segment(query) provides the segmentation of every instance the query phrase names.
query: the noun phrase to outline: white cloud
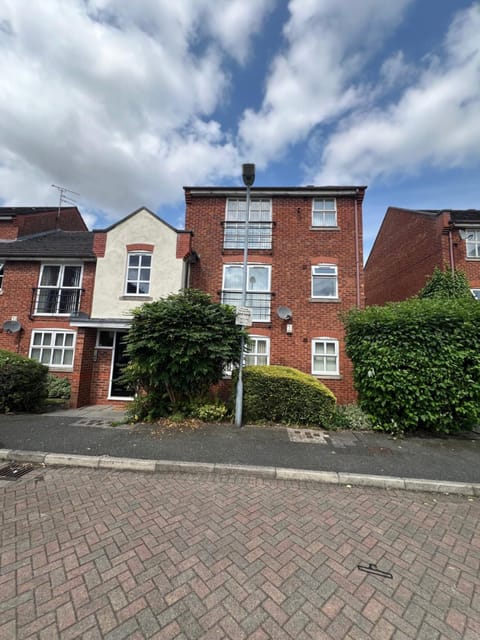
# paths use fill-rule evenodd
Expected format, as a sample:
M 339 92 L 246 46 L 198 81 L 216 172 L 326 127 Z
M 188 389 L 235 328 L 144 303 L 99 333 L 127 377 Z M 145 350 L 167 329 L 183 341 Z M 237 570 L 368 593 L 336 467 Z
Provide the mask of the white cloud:
M 138 0 L 120 3 L 113 0 L 4 0 L 0 7 L 0 56 L 3 64 L 0 79 L 0 170 L 1 198 L 10 203 L 51 203 L 56 197 L 49 187 L 52 182 L 63 184 L 81 193 L 85 201 L 116 216 L 143 204 L 155 208 L 162 203 L 181 200 L 183 183 L 238 173 L 238 155 L 228 136 L 211 116 L 228 91 L 230 79 L 225 65 L 226 55 L 240 62 L 245 60 L 252 37 L 259 29 L 272 4 L 271 0 L 262 0 L 253 4 L 230 0 L 213 3 L 209 0 Z
M 480 5 L 476 4 L 456 15 L 443 44 L 442 55 L 430 59 L 415 84 L 404 91 L 397 103 L 369 112 L 358 112 L 331 137 L 324 150 L 321 166 L 315 178 L 317 182 L 353 181 L 369 183 L 380 176 L 384 176 L 414 172 L 427 165 L 448 168 L 478 164 L 480 143 L 480 51 L 478 35 L 480 31 Z
M 408 5 L 413 0 L 398 0 L 392 3 L 381 0 L 365 0 L 355 3 L 332 0 L 291 0 L 289 7 L 291 16 L 284 30 L 286 45 L 285 51 L 274 59 L 271 69 L 262 106 L 258 112 L 247 110 L 240 125 L 240 138 L 249 155 L 261 165 L 285 152 L 289 145 L 304 140 L 314 127 L 342 114 L 362 102 L 362 95 L 356 83 L 357 75 L 371 55 L 378 50 L 385 37 L 401 20 Z

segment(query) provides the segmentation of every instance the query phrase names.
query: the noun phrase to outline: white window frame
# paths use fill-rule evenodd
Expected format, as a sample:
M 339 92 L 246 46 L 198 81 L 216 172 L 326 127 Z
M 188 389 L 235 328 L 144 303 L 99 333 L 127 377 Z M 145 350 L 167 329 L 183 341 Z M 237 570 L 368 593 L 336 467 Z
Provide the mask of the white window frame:
M 245 366 L 268 366 L 270 363 L 270 338 L 266 336 L 256 335 L 249 335 L 249 339 L 247 347 L 249 349 L 245 355 L 244 362 Z M 258 342 L 265 342 L 266 349 L 264 353 L 258 351 Z M 265 358 L 267 362 L 258 362 L 259 358 Z
M 148 251 L 129 251 L 127 254 L 126 269 L 125 280 L 124 295 L 126 296 L 143 297 L 150 296 L 152 280 L 153 252 Z M 147 292 L 138 292 L 139 284 L 147 282 L 146 280 L 141 280 L 139 277 L 135 280 L 129 280 L 129 269 L 138 269 L 138 275 L 140 275 L 140 269 L 149 269 L 148 290 Z M 140 264 L 137 266 L 130 266 L 130 258 L 136 256 L 140 256 Z M 141 265 L 142 257 L 149 256 L 150 258 L 150 264 L 147 268 Z M 128 287 L 129 283 L 135 283 L 137 291 L 136 293 L 129 292 Z
M 319 264 L 311 266 L 311 295 L 312 299 L 321 300 L 334 300 L 338 299 L 338 267 L 334 264 Z M 334 295 L 316 295 L 314 292 L 314 283 L 316 279 L 321 280 L 330 280 L 334 279 L 335 286 Z M 331 270 L 331 273 L 328 273 L 327 270 Z M 324 273 L 320 273 L 323 268 Z M 314 273 L 316 269 L 318 273 Z
M 247 268 L 247 299 L 246 306 L 249 307 L 249 294 L 252 294 L 252 301 L 255 302 L 255 298 L 258 294 L 259 303 L 264 298 L 265 305 L 259 308 L 266 310 L 257 315 L 255 312 L 255 307 L 250 307 L 252 310 L 252 322 L 271 322 L 271 265 L 248 263 Z M 241 298 L 242 288 L 226 288 L 225 284 L 227 271 L 232 268 L 240 268 L 243 272 L 243 264 L 239 263 L 232 263 L 230 264 L 225 264 L 223 269 L 222 292 L 222 303 L 237 307 L 241 306 Z M 250 278 L 249 273 L 252 268 L 261 268 L 266 269 L 268 276 L 268 288 L 264 290 L 262 289 L 253 289 L 249 288 L 249 284 Z M 229 294 L 237 294 L 234 296 L 238 299 L 238 303 L 225 301 Z M 266 311 L 268 302 L 268 311 Z
M 4 261 L 0 261 L 0 292 L 4 291 L 3 290 L 4 271 L 5 263 Z
M 73 369 L 74 364 L 76 341 L 76 332 L 72 331 L 68 331 L 61 329 L 45 329 L 41 329 L 32 331 L 29 353 L 29 357 L 47 366 L 52 369 L 58 369 L 69 370 Z M 65 336 L 69 335 L 73 336 L 72 341 L 72 345 L 65 347 L 65 344 L 59 345 L 55 345 L 57 335 L 64 335 L 63 344 L 65 341 Z M 60 350 L 63 352 L 61 364 L 55 363 L 52 362 L 54 350 Z M 72 352 L 72 359 L 71 363 L 64 364 L 64 355 L 67 350 Z M 51 353 L 49 362 L 42 362 L 43 351 L 50 349 Z M 51 340 L 50 344 L 43 344 L 43 336 L 46 334 L 51 334 Z M 34 349 L 40 349 L 40 358 L 38 359 L 33 357 L 32 353 Z M 42 335 L 42 344 L 35 344 L 35 335 Z
M 248 236 L 249 234 L 248 249 L 271 249 L 272 245 L 272 203 L 271 199 L 265 198 L 252 198 L 250 201 L 250 210 Z M 244 234 L 246 215 L 246 198 L 227 198 L 225 208 L 224 245 L 224 249 L 244 249 Z
M 318 337 L 313 339 L 312 338 L 311 349 L 311 357 L 312 375 L 325 377 L 332 376 L 339 376 L 339 341 L 336 339 L 328 337 Z M 323 354 L 316 354 L 315 346 L 320 343 L 334 345 L 334 355 L 325 353 Z M 335 357 L 335 370 L 326 370 L 326 360 L 331 357 Z M 316 368 L 315 358 L 323 358 L 324 364 L 324 368 Z
M 467 259 L 480 259 L 480 230 L 471 228 L 465 230 L 466 254 Z M 469 255 L 469 249 L 473 249 L 473 255 Z M 471 240 L 469 237 L 469 235 L 474 237 Z
M 327 227 L 325 228 L 337 227 L 337 213 L 336 198 L 312 198 L 312 227 L 318 228 Z M 333 203 L 333 209 L 326 207 L 326 202 Z M 333 215 L 334 217 L 333 223 L 327 219 Z
M 41 266 L 36 296 L 35 303 L 35 308 L 34 315 L 49 316 L 69 316 L 74 311 L 70 310 L 64 313 L 60 313 L 61 296 L 60 292 L 67 291 L 73 292 L 78 291 L 78 307 L 80 305 L 83 277 L 83 263 L 73 262 L 44 262 Z M 41 302 L 41 291 L 53 290 L 57 292 L 57 299 L 55 312 L 51 313 L 39 309 Z M 65 286 L 62 284 L 65 273 L 65 269 L 71 267 L 80 269 L 79 281 L 77 286 Z M 56 285 L 41 285 L 45 267 L 59 267 L 58 279 Z
M 103 329 L 98 329 L 97 332 L 95 349 L 107 349 L 112 350 L 114 346 L 115 338 L 115 330 Z M 102 332 L 105 333 L 113 333 L 113 339 L 112 344 L 111 346 L 105 345 L 100 344 L 100 335 Z
M 471 288 L 470 290 L 473 296 L 476 300 L 480 301 L 480 288 L 474 287 L 475 288 Z

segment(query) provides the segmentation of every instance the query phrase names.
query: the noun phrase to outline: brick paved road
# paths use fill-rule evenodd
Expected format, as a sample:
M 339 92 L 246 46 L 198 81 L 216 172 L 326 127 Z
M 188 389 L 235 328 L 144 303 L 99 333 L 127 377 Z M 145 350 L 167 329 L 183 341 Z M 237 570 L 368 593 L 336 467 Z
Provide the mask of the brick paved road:
M 477 640 L 480 636 L 480 504 L 479 499 L 296 483 L 285 483 L 237 477 L 162 475 L 49 468 L 36 470 L 14 482 L 0 482 L 0 638 L 4 640 L 40 638 L 120 640 L 124 638 L 197 639 L 318 639 L 347 640 L 428 639 Z M 394 575 L 392 580 L 361 573 L 356 565 L 371 562 Z

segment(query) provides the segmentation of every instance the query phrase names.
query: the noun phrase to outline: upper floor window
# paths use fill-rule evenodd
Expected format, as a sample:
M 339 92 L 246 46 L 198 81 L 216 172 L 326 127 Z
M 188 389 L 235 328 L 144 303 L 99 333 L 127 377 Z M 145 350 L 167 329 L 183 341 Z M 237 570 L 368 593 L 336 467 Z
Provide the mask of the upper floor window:
M 466 229 L 466 254 L 468 258 L 480 258 L 480 230 L 470 229 Z
M 339 357 L 338 341 L 330 338 L 317 338 L 312 341 L 312 375 L 339 375 Z
M 44 264 L 41 268 L 40 278 L 38 287 L 34 292 L 34 311 L 37 314 L 54 315 L 67 315 L 77 312 L 79 309 L 81 294 L 82 270 L 82 265 L 56 264 Z
M 128 295 L 149 295 L 151 278 L 151 271 L 152 255 L 149 253 L 128 253 L 127 270 L 126 289 L 125 293 Z
M 270 342 L 269 338 L 260 336 L 249 336 L 249 341 L 247 348 L 247 352 L 245 356 L 245 365 L 269 365 L 269 360 Z
M 252 320 L 256 322 L 269 322 L 271 314 L 271 293 L 270 289 L 271 267 L 267 265 L 247 265 L 247 271 L 246 306 L 252 309 Z M 224 265 L 223 278 L 222 303 L 237 307 L 242 305 L 243 271 L 243 265 Z
M 272 243 L 272 208 L 270 199 L 251 199 L 250 204 L 250 211 L 248 229 L 248 245 L 249 249 L 271 249 Z M 242 199 L 227 199 L 224 231 L 224 249 L 244 249 L 246 217 L 246 200 Z
M 338 298 L 338 273 L 336 265 L 323 264 L 323 265 L 312 266 L 312 298 L 330 298 L 334 299 Z
M 75 333 L 71 332 L 50 330 L 44 331 L 33 331 L 30 349 L 30 358 L 38 361 L 48 366 L 57 367 L 71 367 L 73 363 L 75 337 Z
M 0 262 L 0 291 L 4 290 L 3 289 L 4 268 L 4 263 L 2 262 Z
M 312 227 L 335 227 L 337 224 L 337 219 L 336 202 L 335 198 L 314 198 L 312 206 Z

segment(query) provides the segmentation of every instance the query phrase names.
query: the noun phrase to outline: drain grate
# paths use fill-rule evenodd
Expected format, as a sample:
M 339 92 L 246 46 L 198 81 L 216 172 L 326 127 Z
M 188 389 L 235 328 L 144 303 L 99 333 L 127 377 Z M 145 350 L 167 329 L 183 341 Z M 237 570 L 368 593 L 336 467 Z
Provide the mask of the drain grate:
M 28 464 L 11 463 L 1 468 L 0 469 L 0 479 L 11 480 L 15 480 L 29 472 L 34 468 L 32 464 Z

